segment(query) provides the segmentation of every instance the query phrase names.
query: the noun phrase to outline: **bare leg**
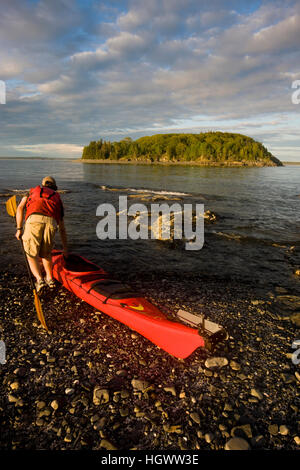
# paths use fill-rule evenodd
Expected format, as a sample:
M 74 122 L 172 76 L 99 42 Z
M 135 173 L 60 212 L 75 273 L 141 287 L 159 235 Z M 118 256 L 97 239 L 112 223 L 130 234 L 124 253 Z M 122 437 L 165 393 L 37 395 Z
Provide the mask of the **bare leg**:
M 42 275 L 40 267 L 39 258 L 40 257 L 31 257 L 27 255 L 28 262 L 32 273 L 38 282 L 41 278 L 42 280 Z
M 52 260 L 51 256 L 48 258 L 41 258 L 42 260 L 43 266 L 45 270 L 46 274 L 46 280 L 48 281 L 52 279 L 53 279 L 52 270 Z

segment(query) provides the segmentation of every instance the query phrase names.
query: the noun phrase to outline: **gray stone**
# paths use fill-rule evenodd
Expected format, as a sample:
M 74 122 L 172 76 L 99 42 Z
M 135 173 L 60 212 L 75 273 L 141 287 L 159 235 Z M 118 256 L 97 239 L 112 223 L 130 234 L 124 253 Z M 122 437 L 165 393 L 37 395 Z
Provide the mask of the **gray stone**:
M 191 418 L 195 423 L 200 424 L 200 417 L 198 413 L 194 412 L 193 411 L 190 415 Z
M 97 406 L 104 404 L 109 402 L 109 392 L 107 389 L 103 389 L 98 386 L 97 385 L 94 389 L 93 394 L 93 403 Z
M 226 450 L 250 450 L 250 446 L 248 442 L 244 439 L 238 437 L 234 437 L 227 441 L 224 448 Z
M 144 392 L 142 391 L 146 390 L 149 386 L 149 383 L 147 381 L 143 380 L 136 379 L 132 379 L 131 383 L 133 388 L 136 390 Z
M 228 365 L 228 361 L 227 358 L 223 357 L 212 357 L 205 360 L 205 367 L 209 368 L 207 369 L 214 368 L 220 368 L 225 366 Z
M 263 398 L 263 396 L 259 390 L 255 389 L 251 389 L 251 396 L 258 398 L 260 400 L 264 399 Z

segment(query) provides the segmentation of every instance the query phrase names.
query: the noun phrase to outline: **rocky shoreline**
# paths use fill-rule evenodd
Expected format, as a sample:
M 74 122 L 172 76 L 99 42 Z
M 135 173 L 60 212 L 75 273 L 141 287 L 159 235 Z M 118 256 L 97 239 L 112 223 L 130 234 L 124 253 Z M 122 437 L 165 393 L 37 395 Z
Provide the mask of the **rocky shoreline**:
M 299 365 L 294 364 L 292 343 L 300 337 L 295 316 L 299 319 L 300 299 L 279 286 L 274 292 L 258 293 L 255 286 L 235 281 L 194 275 L 188 278 L 170 273 L 145 276 L 141 279 L 134 275 L 125 280 L 171 316 L 180 308 L 199 314 L 204 312 L 209 319 L 223 325 L 230 337 L 212 353 L 199 349 L 185 360 L 175 359 L 132 330 L 89 306 L 59 286 L 53 292 L 47 291 L 42 295 L 43 310 L 51 335 L 41 328 L 37 320 L 25 271 L 17 274 L 9 266 L 1 275 L 1 303 L 0 338 L 6 344 L 6 364 L 0 364 L 1 385 L 0 394 L 1 427 L 0 450 L 176 450 L 193 451 L 234 449 L 285 450 L 300 450 L 299 393 L 300 377 Z
M 200 160 L 194 161 L 175 161 L 171 160 L 165 161 L 153 161 L 149 159 L 144 160 L 140 159 L 139 160 L 121 159 L 117 160 L 109 159 L 87 159 L 81 158 L 79 159 L 70 160 L 74 163 L 101 164 L 112 164 L 145 165 L 152 165 L 175 166 L 177 165 L 182 166 L 191 166 L 214 167 L 236 168 L 243 167 L 251 167 L 249 168 L 258 167 L 270 167 L 285 166 L 281 163 L 277 164 L 271 161 L 220 161 Z

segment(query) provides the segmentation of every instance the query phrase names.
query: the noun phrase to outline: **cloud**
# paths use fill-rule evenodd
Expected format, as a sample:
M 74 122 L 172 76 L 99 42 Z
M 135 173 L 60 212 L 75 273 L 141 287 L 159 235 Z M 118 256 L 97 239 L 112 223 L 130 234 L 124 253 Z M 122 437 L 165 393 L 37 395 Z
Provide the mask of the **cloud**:
M 202 119 L 216 124 L 220 130 L 226 129 L 228 120 L 232 120 L 237 129 L 242 121 L 245 132 L 254 132 L 256 119 L 258 131 L 262 126 L 262 119 L 271 123 L 279 113 L 295 116 L 299 110 L 291 101 L 291 82 L 300 78 L 299 72 L 300 14 L 298 2 L 252 2 L 209 0 L 169 0 L 90 2 L 63 0 L 43 0 L 37 1 L 3 0 L 3 14 L 0 18 L 0 78 L 8 84 L 7 104 L 0 107 L 0 137 L 3 145 L 13 145 L 26 153 L 40 145 L 50 145 L 46 150 L 55 152 L 53 145 L 63 144 L 81 146 L 100 137 L 121 138 L 129 134 L 135 136 L 157 129 L 175 129 L 177 123 Z M 253 120 L 251 127 L 245 126 L 245 118 Z M 277 138 L 273 132 L 270 143 Z
M 76 157 L 80 157 L 82 153 L 82 146 L 78 146 L 73 144 L 65 144 L 54 143 L 50 144 L 44 144 L 22 145 L 14 145 L 13 148 L 18 152 L 27 152 L 32 153 L 37 156 L 45 156 L 54 155 L 69 157 L 71 156 Z
M 300 39 L 300 14 L 295 14 L 285 19 L 274 25 L 268 26 L 255 33 L 249 42 L 248 47 L 249 53 L 267 53 L 274 52 L 277 54 L 283 51 L 295 51 L 295 48 L 299 47 Z

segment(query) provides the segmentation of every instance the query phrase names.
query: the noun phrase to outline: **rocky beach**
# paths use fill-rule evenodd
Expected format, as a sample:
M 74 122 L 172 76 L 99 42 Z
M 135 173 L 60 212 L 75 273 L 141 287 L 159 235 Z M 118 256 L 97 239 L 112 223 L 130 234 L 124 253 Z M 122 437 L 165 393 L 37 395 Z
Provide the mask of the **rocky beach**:
M 5 200 L 16 193 L 19 199 L 31 184 L 31 178 L 23 179 L 28 163 L 13 162 L 3 168 L 1 225 L 2 229 L 0 291 L 0 417 L 1 423 L 0 450 L 20 450 L 69 451 L 88 450 L 129 452 L 135 451 L 195 452 L 232 450 L 271 451 L 300 449 L 299 393 L 300 375 L 299 365 L 300 285 L 300 259 L 297 211 L 299 199 L 297 190 L 298 178 L 295 168 L 287 168 L 228 171 L 195 169 L 183 177 L 176 166 L 162 174 L 149 166 L 75 165 L 60 161 L 56 170 L 67 177 L 59 187 L 66 209 L 66 224 L 70 242 L 70 251 L 87 257 L 120 280 L 129 284 L 172 319 L 177 320 L 176 312 L 180 309 L 201 315 L 225 328 L 228 338 L 211 351 L 199 348 L 185 360 L 176 359 L 133 330 L 85 303 L 58 284 L 54 290 L 46 289 L 40 296 L 49 333 L 39 324 L 33 302 L 33 296 L 22 254 L 14 235 L 14 223 L 5 212 Z M 198 252 L 187 252 L 181 240 L 98 240 L 95 231 L 99 219 L 95 216 L 97 205 L 109 202 L 117 208 L 120 195 L 127 195 L 129 203 L 141 202 L 148 208 L 151 203 L 189 203 L 204 202 L 205 244 Z M 36 163 L 32 160 L 29 168 L 36 166 L 37 179 L 53 170 L 51 162 Z M 14 170 L 23 181 L 7 183 Z
M 39 324 L 35 312 L 32 295 L 25 271 L 8 266 L 1 274 L 1 309 L 0 338 L 6 344 L 6 363 L 0 365 L 1 383 L 0 401 L 1 417 L 0 449 L 5 450 L 173 450 L 192 451 L 213 450 L 298 450 L 300 445 L 299 398 L 300 377 L 297 352 L 292 346 L 299 337 L 299 320 L 300 298 L 278 285 L 273 291 L 259 292 L 254 285 L 210 276 L 176 276 L 172 273 L 139 277 L 132 275 L 123 279 L 174 319 L 176 310 L 183 308 L 195 314 L 204 313 L 211 320 L 222 325 L 228 333 L 228 339 L 211 352 L 199 348 L 184 361 L 174 358 L 134 331 L 91 307 L 58 285 L 53 291 L 47 290 L 41 296 L 44 313 L 50 332 L 46 332 Z

